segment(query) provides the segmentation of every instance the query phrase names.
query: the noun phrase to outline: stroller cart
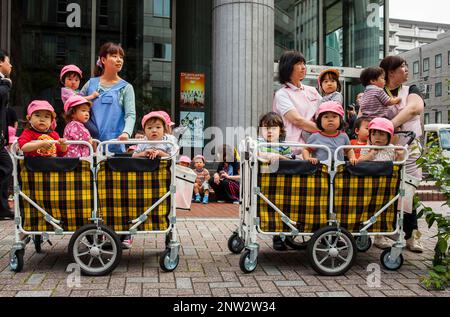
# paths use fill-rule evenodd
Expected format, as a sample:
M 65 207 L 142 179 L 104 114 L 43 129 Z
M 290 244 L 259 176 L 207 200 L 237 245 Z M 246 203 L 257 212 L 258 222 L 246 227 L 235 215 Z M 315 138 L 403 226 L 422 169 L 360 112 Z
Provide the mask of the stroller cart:
M 160 266 L 162 270 L 167 272 L 175 270 L 179 262 L 179 249 L 180 245 L 177 239 L 175 228 L 176 221 L 175 180 L 175 159 L 178 149 L 176 145 L 168 141 L 156 141 L 131 140 L 127 141 L 106 141 L 99 144 L 98 151 L 97 181 L 98 187 L 98 202 L 99 216 L 105 225 L 110 228 L 118 235 L 155 234 L 166 234 L 166 247 L 160 258 Z M 153 159 L 115 156 L 107 150 L 109 145 L 126 144 L 160 144 L 165 143 L 172 145 L 173 150 L 170 157 Z M 78 247 L 84 247 L 80 243 Z
M 276 146 L 280 144 L 257 143 L 248 137 L 243 148 L 241 170 L 241 194 L 240 225 L 229 239 L 228 246 L 231 252 L 239 253 L 245 248 L 239 262 L 241 270 L 246 273 L 256 270 L 259 247 L 257 243 L 257 233 L 285 238 L 286 244 L 295 249 L 307 249 L 307 254 L 313 268 L 317 273 L 325 275 L 340 275 L 345 273 L 355 261 L 357 250 L 367 250 L 370 246 L 370 235 L 381 234 L 394 234 L 402 231 L 403 210 L 397 218 L 396 203 L 402 194 L 403 177 L 405 160 L 401 162 L 362 162 L 353 167 L 344 162 L 332 161 L 330 149 L 320 145 L 285 143 L 281 145 L 296 147 L 324 148 L 328 153 L 328 159 L 314 166 L 308 161 L 297 160 L 277 161 L 267 165 L 258 155 L 260 146 Z M 381 259 L 384 266 L 390 269 L 400 268 L 402 261 L 401 250 L 404 243 L 400 234 L 400 240 L 395 243 L 393 248 L 384 252 Z M 406 147 L 394 147 L 406 151 Z M 367 166 L 375 166 L 367 171 Z
M 74 239 L 86 245 L 86 251 L 82 255 L 89 259 L 90 265 L 82 267 L 83 273 L 90 275 L 102 275 L 111 272 L 117 265 L 121 255 L 120 243 L 117 242 L 117 236 L 99 222 L 97 215 L 97 209 L 94 159 L 92 146 L 88 143 L 83 141 L 67 141 L 67 144 L 81 144 L 87 146 L 90 151 L 90 156 L 81 158 L 25 157 L 18 153 L 17 142 L 14 143 L 12 148 L 15 212 L 15 242 L 10 252 L 10 268 L 17 273 L 23 270 L 25 245 L 33 239 L 36 251 L 41 252 L 42 243 L 47 241 L 51 244 L 48 236 L 71 234 L 72 238 L 69 247 L 69 254 L 73 253 L 73 243 Z M 111 246 L 110 250 L 106 251 L 101 246 L 107 243 Z M 82 240 L 86 235 L 90 240 Z M 58 141 L 50 141 L 54 144 Z

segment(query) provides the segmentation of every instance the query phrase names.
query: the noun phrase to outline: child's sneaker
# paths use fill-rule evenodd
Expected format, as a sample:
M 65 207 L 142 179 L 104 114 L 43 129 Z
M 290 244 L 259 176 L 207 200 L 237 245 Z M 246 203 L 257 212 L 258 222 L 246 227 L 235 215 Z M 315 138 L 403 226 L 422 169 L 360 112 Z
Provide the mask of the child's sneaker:
M 122 243 L 122 248 L 125 249 L 131 249 L 132 247 L 133 242 L 133 238 L 131 237 L 128 238 L 130 239 L 125 239 Z
M 209 196 L 207 195 L 206 194 L 203 198 L 203 202 L 202 203 L 204 204 L 208 204 L 209 200 Z
M 202 202 L 201 201 L 201 197 L 200 194 L 196 194 L 195 198 L 195 202 L 198 203 Z

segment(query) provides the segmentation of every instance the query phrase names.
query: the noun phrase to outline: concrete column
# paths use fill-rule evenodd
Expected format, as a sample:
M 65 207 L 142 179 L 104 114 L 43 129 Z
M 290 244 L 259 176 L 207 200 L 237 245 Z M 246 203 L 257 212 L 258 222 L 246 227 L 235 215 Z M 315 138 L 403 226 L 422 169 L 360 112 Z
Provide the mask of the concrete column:
M 212 126 L 220 127 L 224 134 L 226 127 L 242 127 L 246 129 L 251 126 L 257 127 L 259 115 L 271 111 L 273 96 L 274 50 L 274 0 L 214 0 L 212 13 L 213 17 L 213 104 Z

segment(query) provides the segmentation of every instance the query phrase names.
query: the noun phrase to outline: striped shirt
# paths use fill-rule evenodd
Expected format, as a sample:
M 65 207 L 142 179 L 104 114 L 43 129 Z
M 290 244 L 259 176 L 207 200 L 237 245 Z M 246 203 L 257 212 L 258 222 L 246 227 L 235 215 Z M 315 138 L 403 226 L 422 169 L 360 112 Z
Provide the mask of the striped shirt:
M 374 85 L 368 85 L 365 90 L 360 102 L 360 109 L 362 113 L 362 116 L 367 117 L 371 120 L 377 117 L 387 117 L 388 109 L 387 105 L 390 100 L 390 98 L 386 92 L 381 88 Z

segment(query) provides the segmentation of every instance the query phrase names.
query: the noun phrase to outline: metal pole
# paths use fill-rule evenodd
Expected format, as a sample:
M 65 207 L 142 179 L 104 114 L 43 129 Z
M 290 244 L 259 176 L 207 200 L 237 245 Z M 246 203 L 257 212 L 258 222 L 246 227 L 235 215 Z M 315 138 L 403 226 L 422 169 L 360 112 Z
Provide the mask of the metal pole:
M 171 117 L 176 119 L 175 114 L 175 108 L 176 110 L 175 104 L 178 99 L 177 100 L 176 91 L 176 35 L 175 37 L 176 31 L 176 0 L 172 0 L 171 3 L 171 25 L 172 47 L 172 63 L 171 96 Z
M 92 10 L 91 17 L 91 75 L 93 76 L 96 60 L 96 16 L 97 0 L 92 0 L 92 5 L 91 12 Z
M 318 0 L 318 48 L 319 52 L 318 61 L 318 65 L 324 65 L 325 63 L 325 58 L 324 54 L 325 50 L 324 27 L 324 9 L 323 0 Z
M 389 54 L 390 41 L 389 36 L 389 0 L 385 0 L 384 3 L 384 56 L 388 56 Z

